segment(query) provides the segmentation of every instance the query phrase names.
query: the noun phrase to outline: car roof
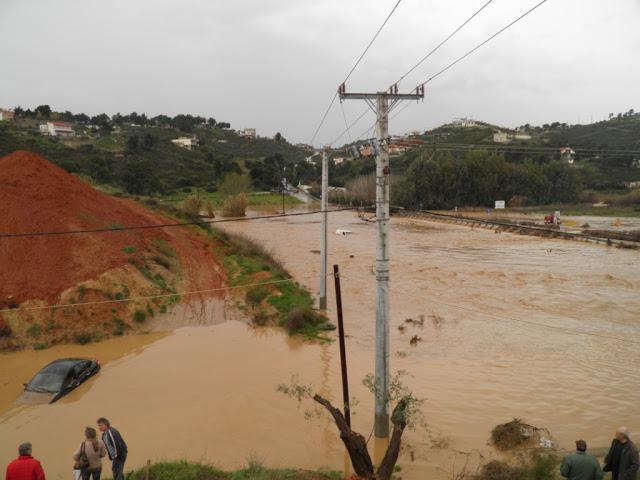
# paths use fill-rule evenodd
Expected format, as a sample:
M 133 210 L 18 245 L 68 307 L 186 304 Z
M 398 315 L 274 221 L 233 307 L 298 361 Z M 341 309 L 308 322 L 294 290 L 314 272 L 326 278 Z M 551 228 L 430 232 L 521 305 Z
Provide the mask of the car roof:
M 43 370 L 53 366 L 60 366 L 69 368 L 77 364 L 89 361 L 92 361 L 88 359 L 76 358 L 65 358 L 63 359 L 58 359 L 51 362 L 44 367 Z

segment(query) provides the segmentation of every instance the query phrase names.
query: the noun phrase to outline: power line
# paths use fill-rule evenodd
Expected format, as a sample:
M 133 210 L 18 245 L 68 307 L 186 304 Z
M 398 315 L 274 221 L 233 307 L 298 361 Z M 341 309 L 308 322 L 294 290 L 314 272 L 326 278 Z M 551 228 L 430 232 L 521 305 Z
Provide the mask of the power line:
M 511 150 L 522 150 L 531 151 L 529 150 L 552 152 L 558 152 L 562 147 L 550 147 L 531 145 L 512 145 L 478 144 L 451 143 L 439 142 L 426 142 L 420 145 L 422 146 L 431 147 L 450 147 L 475 149 L 480 148 L 500 149 Z M 608 153 L 627 154 L 640 153 L 640 150 L 629 150 L 607 149 L 603 149 L 584 147 L 570 147 L 575 153 Z
M 162 224 L 142 225 L 117 227 L 99 228 L 94 229 L 78 230 L 37 232 L 0 233 L 0 238 L 14 238 L 31 237 L 54 236 L 76 234 L 87 234 L 113 232 L 118 232 L 136 230 L 177 227 L 202 225 L 259 220 L 271 219 L 296 216 L 312 215 L 322 213 L 321 209 L 312 211 L 281 214 L 265 215 L 261 216 L 199 221 L 186 222 Z M 359 207 L 346 207 L 336 209 L 328 210 L 327 213 L 351 210 L 357 209 Z
M 342 83 L 346 83 L 346 82 L 350 77 L 355 70 L 358 65 L 364 57 L 374 42 L 381 32 L 384 27 L 392 16 L 402 0 L 398 0 L 377 31 L 352 68 Z
M 392 86 L 399 83 L 410 74 L 423 63 L 438 50 L 448 41 L 454 36 L 465 26 L 483 10 L 494 0 L 489 0 L 484 4 L 450 34 L 435 47 L 430 51 L 411 68 L 396 81 L 392 85 Z
M 560 148 L 555 149 L 529 148 L 513 148 L 488 145 L 482 145 L 462 146 L 442 144 L 422 144 L 418 147 L 436 151 L 471 152 L 480 150 L 491 151 L 494 153 L 527 154 L 550 155 L 560 153 Z M 640 152 L 593 151 L 585 150 L 573 150 L 577 155 L 586 156 L 617 157 L 639 154 Z
M 541 1 L 504 27 L 470 50 L 460 57 L 455 60 L 420 84 L 418 85 L 423 86 L 430 82 L 441 75 L 461 61 L 476 51 L 490 41 L 502 33 L 516 23 L 531 13 L 547 1 L 548 0 L 541 0 Z M 398 116 L 409 107 L 410 103 L 408 103 L 400 109 L 391 119 L 395 118 Z
M 347 132 L 351 128 L 357 124 L 357 123 L 371 110 L 367 107 L 355 120 L 348 125 L 346 129 L 341 132 L 338 137 L 337 137 L 329 144 L 332 145 L 334 144 L 343 137 Z
M 332 107 L 338 95 L 337 91 L 336 91 L 333 96 L 320 121 L 309 143 L 312 146 L 320 130 L 326 119 L 328 114 Z
M 350 128 L 347 120 L 345 111 L 344 106 L 342 102 L 340 102 L 340 103 L 342 114 L 347 131 L 349 140 L 351 144 L 353 141 L 351 135 Z
M 184 296 L 222 291 L 259 286 L 271 285 L 288 282 L 295 282 L 294 278 L 283 279 L 264 282 L 231 286 L 172 293 L 133 297 L 121 299 L 114 299 L 86 302 L 82 302 L 62 304 L 16 308 L 8 308 L 0 310 L 0 313 L 19 312 L 27 311 L 44 310 L 62 308 L 74 308 L 84 306 L 119 303 L 123 303 L 160 298 L 164 298 L 178 296 Z
M 366 47 L 348 73 L 342 83 L 346 83 L 366 54 L 387 23 L 398 7 L 402 0 L 397 0 L 397 1 L 383 22 Z M 333 96 L 320 121 L 310 141 L 310 145 L 312 145 L 325 121 L 338 95 L 337 90 Z
M 482 42 L 451 63 L 423 82 L 419 85 L 423 86 L 436 78 L 473 53 L 490 41 L 502 33 L 516 23 L 531 13 L 549 0 L 541 0 L 540 2 L 531 8 L 514 20 Z

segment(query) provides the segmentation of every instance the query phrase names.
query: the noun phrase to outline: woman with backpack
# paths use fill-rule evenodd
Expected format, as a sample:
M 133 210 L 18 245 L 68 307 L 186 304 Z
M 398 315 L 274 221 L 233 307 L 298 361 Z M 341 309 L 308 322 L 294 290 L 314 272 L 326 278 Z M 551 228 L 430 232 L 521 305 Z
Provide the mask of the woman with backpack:
M 82 480 L 100 480 L 102 465 L 102 459 L 107 453 L 106 448 L 102 440 L 97 437 L 97 433 L 95 429 L 91 427 L 86 427 L 85 432 L 85 439 L 80 445 L 78 449 L 73 455 L 74 465 L 74 470 L 79 470 Z

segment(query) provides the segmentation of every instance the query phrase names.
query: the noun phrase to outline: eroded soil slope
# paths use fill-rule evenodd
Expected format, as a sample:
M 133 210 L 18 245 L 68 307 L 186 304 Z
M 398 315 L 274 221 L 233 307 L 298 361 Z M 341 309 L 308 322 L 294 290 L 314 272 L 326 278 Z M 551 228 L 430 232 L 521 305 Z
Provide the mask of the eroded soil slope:
M 60 342 L 72 340 L 79 332 L 90 328 L 79 341 L 106 334 L 121 334 L 133 326 L 131 321 L 137 309 L 149 316 L 177 301 L 177 296 L 135 304 L 129 302 L 50 310 L 17 311 L 18 307 L 71 303 L 169 293 L 185 289 L 206 289 L 219 287 L 225 283 L 225 276 L 215 252 L 215 246 L 194 231 L 184 228 L 163 228 L 105 232 L 0 238 L 0 311 L 0 334 L 5 340 L 5 346 L 21 346 L 26 343 Z M 126 227 L 137 225 L 155 225 L 175 222 L 132 201 L 113 197 L 99 191 L 36 154 L 24 151 L 18 151 L 0 159 L 0 234 L 50 232 Z M 136 323 L 143 323 L 142 314 L 138 313 Z

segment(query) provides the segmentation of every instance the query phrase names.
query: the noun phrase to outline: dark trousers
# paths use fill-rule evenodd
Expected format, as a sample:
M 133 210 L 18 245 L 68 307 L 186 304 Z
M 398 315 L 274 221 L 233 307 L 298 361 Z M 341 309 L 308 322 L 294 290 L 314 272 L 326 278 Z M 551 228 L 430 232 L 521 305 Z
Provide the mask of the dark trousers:
M 112 466 L 113 480 L 125 480 L 124 473 L 124 468 L 126 457 L 118 458 L 112 460 Z
M 82 480 L 100 480 L 101 474 L 101 469 L 93 470 L 91 470 L 86 468 L 81 470 L 81 476 Z

